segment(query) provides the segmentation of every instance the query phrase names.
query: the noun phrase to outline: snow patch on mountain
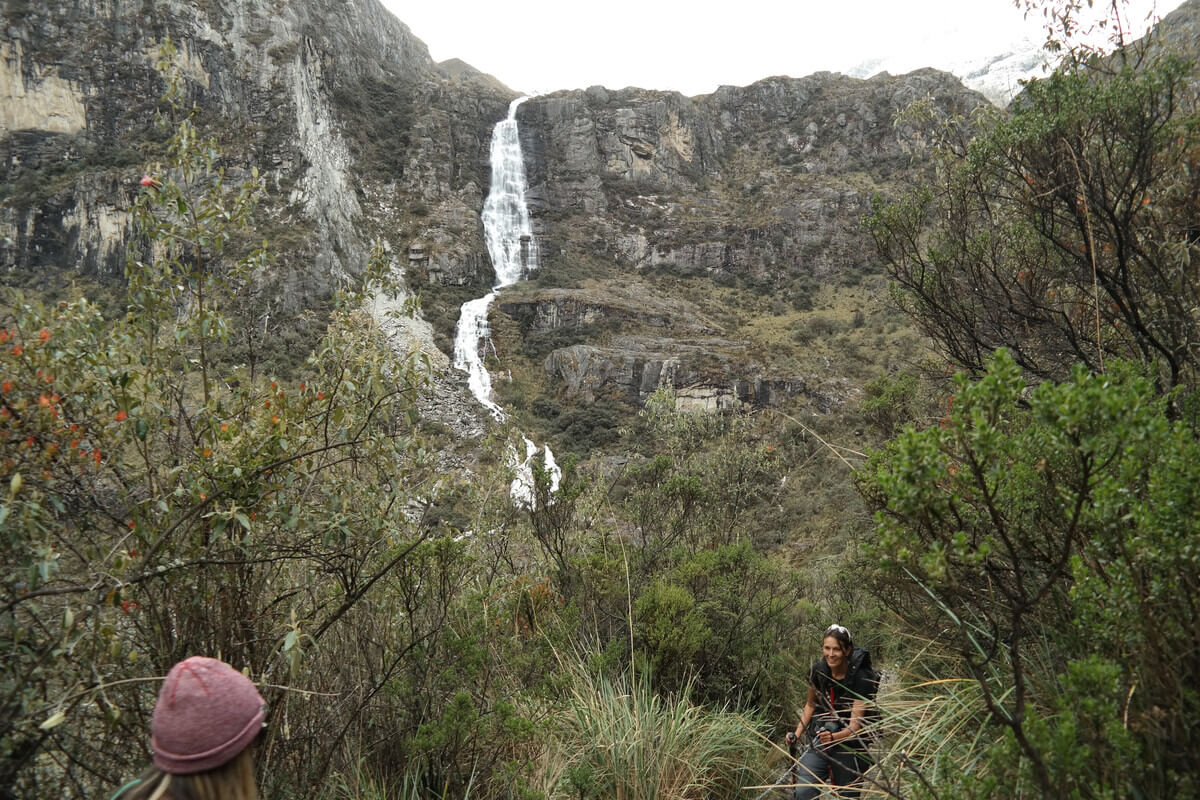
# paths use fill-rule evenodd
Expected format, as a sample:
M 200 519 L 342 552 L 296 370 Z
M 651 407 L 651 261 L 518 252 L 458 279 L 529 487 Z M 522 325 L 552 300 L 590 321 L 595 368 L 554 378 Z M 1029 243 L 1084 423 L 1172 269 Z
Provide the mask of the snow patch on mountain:
M 1005 106 L 1022 89 L 1022 81 L 1050 74 L 1053 56 L 1044 49 L 1045 33 L 1037 19 L 1027 19 L 1026 31 L 1013 37 L 1006 46 L 982 53 L 970 51 L 971 41 L 953 28 L 957 21 L 945 20 L 945 28 L 930 28 L 917 42 L 907 45 L 902 52 L 863 61 L 846 70 L 846 74 L 865 79 L 879 73 L 904 74 L 923 67 L 933 67 L 955 75 L 968 87 L 981 93 L 998 106 Z M 1156 21 L 1180 5 L 1183 0 L 1132 0 L 1123 10 L 1123 24 L 1126 41 L 1132 41 L 1145 34 Z M 1111 49 L 1111 29 L 1096 24 L 1107 11 L 1106 7 L 1083 14 L 1090 32 L 1082 35 L 1081 42 L 1099 49 Z

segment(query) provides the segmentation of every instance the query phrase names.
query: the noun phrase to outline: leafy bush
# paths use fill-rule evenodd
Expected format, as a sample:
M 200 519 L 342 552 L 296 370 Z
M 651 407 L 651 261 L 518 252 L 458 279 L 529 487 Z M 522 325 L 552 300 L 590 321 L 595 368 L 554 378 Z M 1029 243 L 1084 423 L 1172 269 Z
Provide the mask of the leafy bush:
M 661 691 L 680 692 L 687 686 L 696 699 L 712 706 L 735 701 L 739 707 L 754 708 L 775 722 L 790 716 L 801 693 L 800 680 L 791 668 L 792 650 L 804 630 L 818 625 L 808 614 L 811 607 L 801 602 L 805 588 L 796 575 L 756 553 L 747 542 L 703 550 L 655 580 L 635 599 L 633 629 L 638 652 Z
M 952 362 L 979 373 L 995 348 L 1008 347 L 1019 364 L 1038 378 L 1066 379 L 1075 361 L 1102 372 L 1107 359 L 1128 358 L 1154 365 L 1166 387 L 1196 382 L 1197 303 L 1200 286 L 1194 272 L 1177 268 L 1199 257 L 1195 223 L 1200 206 L 1195 179 L 1200 141 L 1200 98 L 1190 64 L 1155 50 L 1161 44 L 1150 38 L 1106 60 L 1087 52 L 1071 54 L 1066 66 L 1045 79 L 1032 81 L 1008 114 L 994 110 L 937 125 L 937 181 L 920 185 L 898 200 L 877 202 L 867 225 L 898 289 L 897 299 Z M 1079 7 L 1070 3 L 1044 3 L 1070 16 Z M 910 114 L 936 126 L 918 108 Z
M 564 453 L 585 457 L 619 440 L 619 428 L 632 412 L 627 404 L 599 399 L 595 403 L 565 410 L 555 416 L 552 423 L 552 430 L 556 430 L 555 441 L 557 447 Z M 536 400 L 533 408 L 538 409 Z
M 85 299 L 45 308 L 6 291 L 0 324 L 0 475 L 7 489 L 0 511 L 3 570 L 0 574 L 0 782 L 26 796 L 97 796 L 137 770 L 147 754 L 131 743 L 143 742 L 156 681 L 174 661 L 196 653 L 217 654 L 261 680 L 277 721 L 266 733 L 269 757 L 302 785 L 318 784 L 382 686 L 445 621 L 436 614 L 413 615 L 404 630 L 369 647 L 355 633 L 378 628 L 365 613 L 383 590 L 416 606 L 438 609 L 434 563 L 422 557 L 431 530 L 406 514 L 407 481 L 421 470 L 421 443 L 411 436 L 406 420 L 427 367 L 418 359 L 398 361 L 350 297 L 339 307 L 297 387 L 229 366 L 213 356 L 230 334 L 224 310 L 265 259 L 265 251 L 230 252 L 238 234 L 251 224 L 259 180 L 227 187 L 215 143 L 200 136 L 180 104 L 180 77 L 167 71 L 169 114 L 177 120 L 166 166 L 152 167 L 132 212 L 153 258 L 128 262 L 128 314 L 109 322 Z M 346 699 L 339 704 L 305 703 L 278 687 L 292 682 Z
M 871 461 L 860 477 L 864 490 L 880 511 L 877 556 L 885 572 L 877 577 L 887 603 L 917 631 L 946 630 L 946 640 L 959 652 L 961 667 L 982 689 L 977 719 L 1001 726 L 1008 741 L 976 775 L 996 792 L 1032 785 L 1044 798 L 1102 791 L 1117 796 L 1175 796 L 1193 789 L 1189 763 L 1199 733 L 1191 601 L 1198 589 L 1193 535 L 1200 517 L 1200 443 L 1194 430 L 1167 417 L 1170 400 L 1128 364 L 1110 363 L 1108 375 L 1094 375 L 1079 367 L 1068 383 L 1044 383 L 1028 394 L 1013 358 L 1001 350 L 979 383 L 958 374 L 953 402 L 942 426 L 923 431 L 908 429 Z
M 913 373 L 903 372 L 893 376 L 881 376 L 870 381 L 864 387 L 864 398 L 861 405 L 861 409 L 868 423 L 882 434 L 889 437 L 898 434 L 903 426 L 919 419 L 919 396 L 920 386 L 917 378 Z

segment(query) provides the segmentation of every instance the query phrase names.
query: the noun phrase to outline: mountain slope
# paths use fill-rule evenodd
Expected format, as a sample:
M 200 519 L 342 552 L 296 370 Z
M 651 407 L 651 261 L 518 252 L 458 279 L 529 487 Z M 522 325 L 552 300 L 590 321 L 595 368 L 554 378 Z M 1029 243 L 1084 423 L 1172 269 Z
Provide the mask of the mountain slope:
M 498 342 L 494 371 L 513 375 L 511 390 L 559 407 L 607 398 L 636 406 L 663 378 L 707 408 L 806 401 L 823 413 L 839 407 L 871 372 L 894 366 L 882 345 L 900 335 L 884 311 L 875 255 L 857 225 L 875 193 L 925 170 L 926 131 L 893 118 L 911 102 L 929 97 L 938 115 L 966 114 L 985 101 L 946 73 L 925 70 L 864 80 L 824 73 L 797 79 L 773 78 L 695 98 L 642 90 L 561 92 L 526 102 L 519 117 L 531 185 L 529 197 L 545 265 L 534 281 L 508 289 L 493 315 Z M 321 307 L 339 281 L 362 270 L 371 241 L 380 239 L 412 291 L 422 291 L 426 320 L 393 330 L 397 348 L 424 347 L 445 377 L 431 412 L 458 430 L 480 431 L 482 423 L 446 360 L 460 303 L 485 292 L 492 282 L 478 214 L 488 187 L 488 138 L 514 93 L 462 62 L 433 63 L 424 45 L 374 0 L 207 3 L 74 0 L 51 9 L 8 4 L 0 140 L 3 158 L 0 260 L 11 282 L 37 286 L 76 277 L 118 282 L 132 233 L 126 212 L 143 166 L 162 152 L 153 121 L 162 82 L 153 68 L 159 42 L 172 38 L 201 123 L 218 136 L 232 178 L 259 166 L 269 193 L 259 221 L 278 258 L 265 274 L 256 314 L 277 348 L 303 351 L 302 311 Z M 1163 25 L 1183 42 L 1197 4 L 1190 1 Z M 899 337 L 900 358 L 916 358 L 915 343 Z

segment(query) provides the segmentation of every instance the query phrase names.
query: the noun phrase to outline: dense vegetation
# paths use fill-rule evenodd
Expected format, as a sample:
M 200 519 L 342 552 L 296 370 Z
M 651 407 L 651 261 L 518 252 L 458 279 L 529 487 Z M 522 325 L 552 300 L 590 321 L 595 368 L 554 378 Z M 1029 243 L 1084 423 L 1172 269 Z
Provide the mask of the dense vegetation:
M 761 732 L 790 715 L 797 689 L 785 661 L 798 630 L 818 624 L 795 574 L 754 548 L 754 509 L 767 503 L 776 448 L 751 436 L 745 418 L 682 418 L 664 396 L 639 423 L 672 446 L 652 462 L 617 476 L 569 471 L 553 501 L 543 480 L 536 509 L 512 507 L 503 468 L 461 484 L 436 469 L 421 439 L 415 401 L 429 367 L 419 358 L 396 360 L 353 292 L 339 298 L 322 344 L 287 381 L 240 359 L 229 312 L 269 274 L 269 252 L 247 244 L 262 186 L 257 175 L 226 172 L 218 147 L 196 129 L 166 55 L 168 160 L 149 169 L 133 212 L 143 239 L 129 259 L 127 311 L 108 319 L 84 296 L 45 305 L 36 297 L 5 288 L 0 419 L 3 441 L 3 649 L 0 782 L 12 796 L 94 796 L 112 788 L 146 762 L 145 734 L 158 676 L 189 652 L 213 653 L 251 671 L 272 705 L 261 783 L 274 796 L 415 794 L 443 796 L 558 793 L 605 797 L 630 779 L 625 764 L 656 764 L 660 774 L 637 777 L 633 796 L 677 795 L 711 785 L 729 793 L 757 779 Z M 669 756 L 655 730 L 620 760 L 597 726 L 596 704 L 613 714 L 607 736 L 624 739 L 623 708 L 636 728 L 659 716 L 680 750 Z M 382 258 L 369 269 L 364 291 L 389 292 Z M 495 440 L 479 466 L 503 463 L 504 442 Z
M 339 295 L 320 346 L 286 377 L 268 375 L 238 348 L 229 317 L 271 271 L 253 214 L 264 189 L 256 174 L 223 169 L 220 150 L 197 130 L 164 54 L 166 161 L 152 166 L 133 210 L 143 239 L 128 261 L 126 312 L 105 316 L 84 296 L 49 303 L 7 287 L 0 296 L 0 797 L 101 797 L 146 762 L 145 734 L 160 675 L 186 654 L 212 653 L 250 671 L 272 707 L 259 767 L 265 797 L 739 798 L 776 776 L 781 753 L 767 745 L 794 724 L 819 630 L 836 618 L 886 658 L 883 729 L 871 791 L 898 797 L 1170 797 L 1196 794 L 1197 711 L 1200 467 L 1195 411 L 1195 196 L 1191 154 L 1200 151 L 1195 81 L 1188 65 L 1143 49 L 1106 60 L 1075 50 L 1063 74 L 1033 84 L 1010 112 L 946 121 L 931 182 L 877 206 L 870 225 L 901 302 L 958 374 L 882 376 L 868 385 L 859 420 L 882 445 L 866 459 L 788 415 L 685 415 L 662 389 L 637 413 L 618 405 L 559 410 L 542 395 L 527 402 L 583 454 L 604 446 L 621 456 L 570 461 L 556 493 L 539 472 L 531 508 L 509 501 L 505 429 L 481 444 L 468 475 L 447 473 L 426 441 L 416 402 L 429 370 L 420 358 L 397 359 L 362 306 L 365 294 L 394 291 L 378 252 L 360 289 Z M 824 539 L 795 541 L 797 530 L 820 527 Z M 874 526 L 853 511 L 865 504 L 879 511 Z M 855 458 L 858 495 L 848 498 L 850 461 Z M 1075 3 L 1046 4 L 1068 22 Z
M 937 179 L 897 201 L 879 204 L 870 224 L 902 303 L 960 372 L 938 425 L 904 430 L 860 472 L 860 486 L 881 513 L 868 574 L 908 629 L 953 653 L 952 675 L 969 677 L 977 693 L 959 708 L 961 728 L 922 769 L 940 778 L 914 791 L 929 796 L 1194 797 L 1199 636 L 1193 599 L 1197 588 L 1196 361 L 1196 171 L 1200 101 L 1193 66 L 1145 42 L 1106 58 L 1077 48 L 1053 77 L 1032 83 L 1008 113 L 947 122 L 937 161 Z M 1046 6 L 1069 22 L 1073 3 Z M 1000 735 L 963 735 L 983 723 Z M 894 384 L 878 392 L 904 396 Z

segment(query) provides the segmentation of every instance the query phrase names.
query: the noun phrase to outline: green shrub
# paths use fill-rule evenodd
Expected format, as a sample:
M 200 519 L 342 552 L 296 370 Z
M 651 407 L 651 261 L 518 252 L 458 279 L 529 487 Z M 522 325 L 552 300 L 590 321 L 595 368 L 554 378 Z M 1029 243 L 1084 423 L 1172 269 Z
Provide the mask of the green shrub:
M 918 379 L 913 373 L 903 372 L 892 376 L 879 376 L 866 384 L 861 409 L 868 423 L 885 436 L 890 437 L 896 435 L 903 426 L 918 419 Z
M 806 588 L 794 573 L 756 553 L 748 542 L 703 550 L 662 574 L 638 597 L 634 606 L 634 634 L 640 658 L 648 665 L 660 690 L 681 692 L 686 685 L 697 700 L 716 706 L 729 701 L 756 710 L 775 723 L 793 714 L 802 693 L 801 681 L 790 667 L 803 632 L 821 624 L 812 618 L 812 606 L 802 602 Z
M 978 382 L 957 374 L 953 402 L 940 426 L 921 431 L 909 428 L 873 459 L 860 475 L 864 491 L 880 511 L 875 576 L 885 599 L 915 631 L 944 631 L 941 642 L 956 649 L 963 666 L 984 691 L 978 717 L 1000 727 L 1009 744 L 991 752 L 983 772 L 995 778 L 994 793 L 1010 793 L 1031 785 L 1040 796 L 1179 796 L 1191 786 L 1188 750 L 1200 733 L 1191 600 L 1198 592 L 1194 536 L 1200 513 L 1200 447 L 1194 429 L 1170 419 L 1171 401 L 1131 364 L 1110 361 L 1103 376 L 1077 366 L 1069 381 L 1044 383 L 1029 392 L 1011 355 L 999 350 Z M 1119 706 L 1123 724 L 1109 724 Z
M 151 257 L 127 262 L 127 313 L 109 320 L 84 299 L 46 308 L 6 289 L 0 300 L 0 477 L 6 490 L 0 508 L 0 757 L 0 784 L 25 797 L 104 796 L 143 766 L 139 749 L 159 679 L 175 661 L 197 653 L 219 655 L 259 680 L 281 725 L 269 727 L 263 744 L 274 763 L 307 790 L 334 767 L 347 734 L 369 726 L 372 697 L 445 625 L 446 598 L 438 594 L 446 560 L 429 556 L 432 529 L 406 516 L 407 481 L 421 470 L 421 446 L 406 421 L 427 367 L 418 359 L 399 362 L 353 298 L 343 298 L 296 386 L 231 366 L 215 356 L 231 340 L 227 308 L 267 256 L 261 248 L 239 254 L 234 244 L 250 226 L 262 187 L 257 175 L 232 186 L 217 166 L 219 147 L 196 129 L 182 101 L 169 43 L 160 57 L 169 91 L 164 119 L 175 120 L 167 164 L 153 164 L 131 212 Z M 384 635 L 376 612 L 404 604 L 429 610 Z M 287 685 L 352 700 L 339 704 L 309 703 L 276 687 Z M 367 271 L 382 276 L 381 257 Z

